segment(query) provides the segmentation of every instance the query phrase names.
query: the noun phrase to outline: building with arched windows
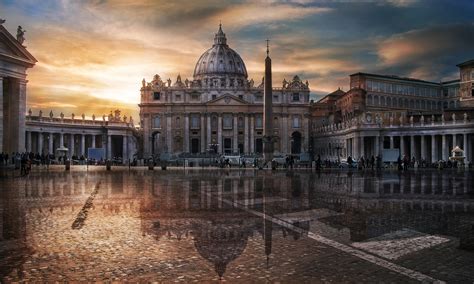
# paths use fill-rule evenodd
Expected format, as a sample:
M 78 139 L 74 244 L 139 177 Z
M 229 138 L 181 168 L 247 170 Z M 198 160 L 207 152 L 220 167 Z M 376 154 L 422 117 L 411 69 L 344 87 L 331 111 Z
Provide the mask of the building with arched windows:
M 173 83 L 170 79 L 164 81 L 156 74 L 150 82 L 143 80 L 141 89 L 140 116 L 143 131 L 144 157 L 166 153 L 181 153 L 200 154 L 208 152 L 243 154 L 263 153 L 263 101 L 264 83 L 255 84 L 253 79 L 249 79 L 244 61 L 238 53 L 229 47 L 226 36 L 220 27 L 214 38 L 214 44 L 200 56 L 196 64 L 192 80 L 182 80 L 180 74 Z M 273 133 L 277 140 L 274 148 L 275 153 L 300 153 L 308 151 L 309 141 L 309 89 L 308 82 L 304 83 L 297 75 L 290 81 L 284 80 L 281 87 L 273 88 Z
M 385 161 L 393 161 L 399 157 L 407 156 L 418 161 L 435 162 L 441 160 L 447 161 L 453 149 L 458 146 L 464 150 L 464 155 L 468 161 L 473 161 L 474 107 L 474 59 L 457 65 L 460 73 L 460 79 L 438 83 L 416 79 L 365 73 L 357 73 L 350 75 L 350 90 L 346 92 L 339 90 L 328 95 L 312 105 L 312 132 L 314 153 L 326 159 L 337 160 L 351 156 L 357 159 L 361 157 L 382 156 Z

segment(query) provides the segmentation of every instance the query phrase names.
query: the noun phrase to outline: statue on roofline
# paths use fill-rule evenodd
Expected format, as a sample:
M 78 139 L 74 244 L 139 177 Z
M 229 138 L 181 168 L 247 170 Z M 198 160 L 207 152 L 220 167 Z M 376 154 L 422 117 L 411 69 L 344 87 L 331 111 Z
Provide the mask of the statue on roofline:
M 20 26 L 18 26 L 17 31 L 17 40 L 22 46 L 23 44 L 25 39 L 24 35 L 26 32 L 26 30 L 22 30 L 24 29 Z

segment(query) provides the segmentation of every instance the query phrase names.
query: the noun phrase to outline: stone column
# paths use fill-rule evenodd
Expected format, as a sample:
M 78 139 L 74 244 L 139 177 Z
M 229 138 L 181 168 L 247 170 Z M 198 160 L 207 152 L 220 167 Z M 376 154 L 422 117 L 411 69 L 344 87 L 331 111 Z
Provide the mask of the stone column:
M 309 147 L 309 120 L 308 116 L 310 116 L 306 114 L 302 116 L 303 136 L 304 134 L 303 141 L 303 145 L 304 149 L 301 150 L 308 153 Z
M 283 153 L 287 153 L 291 152 L 288 149 L 288 114 L 282 114 L 282 119 L 281 117 L 282 123 L 282 130 L 281 134 L 282 142 L 282 147 L 281 152 Z
M 222 114 L 219 114 L 218 117 L 218 137 L 217 141 L 218 145 L 218 153 L 223 153 L 222 136 Z
M 432 163 L 436 161 L 437 161 L 437 153 L 436 144 L 437 146 L 436 141 L 436 137 L 435 135 L 431 135 L 431 146 L 432 150 L 431 155 L 431 161 Z
M 470 152 L 469 154 L 468 138 L 468 134 L 464 133 L 463 136 L 463 147 L 465 159 L 466 160 L 465 162 L 469 161 L 470 155 L 469 157 Z
M 442 154 L 441 156 L 442 160 L 447 161 L 448 157 L 446 141 L 446 135 L 443 134 L 442 137 Z
M 172 146 L 172 117 L 171 113 L 167 113 L 166 116 L 166 134 L 167 148 L 167 152 L 169 153 L 173 153 Z
M 143 130 L 143 156 L 146 158 L 150 157 L 152 153 L 152 143 L 151 130 L 153 126 L 152 125 L 150 120 L 150 116 L 141 116 L 143 123 L 141 126 Z M 162 123 L 164 124 L 164 120 Z M 163 125 L 162 128 L 164 129 Z M 106 143 L 101 143 L 104 144 Z
M 95 148 L 96 148 L 96 135 L 92 135 L 91 139 L 92 137 L 92 146 L 90 147 Z
M 390 145 L 390 149 L 394 149 L 394 136 L 389 136 Z
M 212 143 L 212 139 L 211 135 L 212 133 L 211 124 L 211 114 L 207 114 L 207 142 L 206 149 L 210 147 L 208 146 Z
M 457 146 L 456 135 L 457 134 L 452 134 L 452 143 L 453 141 L 452 145 L 453 143 L 452 147 L 453 149 Z M 450 148 L 449 150 L 451 150 Z
M 71 158 L 75 153 L 75 147 L 74 134 L 70 134 L 69 137 L 70 141 L 69 146 L 70 150 L 69 148 L 69 154 Z
M 40 132 L 38 132 L 38 148 L 37 150 L 40 155 L 43 154 L 43 134 Z
M 208 142 L 206 143 L 205 123 L 205 115 L 203 114 L 201 114 L 200 119 L 200 124 L 201 140 L 201 144 L 200 142 L 201 148 L 201 153 L 207 152 L 206 151 L 206 144 L 210 142 Z
M 250 153 L 255 153 L 255 140 L 254 136 L 255 128 L 255 116 L 252 114 L 250 118 Z
M 410 135 L 410 155 L 411 153 L 410 160 L 413 156 L 414 157 L 416 158 L 415 143 L 415 139 L 414 135 Z
M 129 157 L 128 152 L 128 137 L 129 136 L 125 135 L 121 137 L 123 137 L 122 154 L 122 163 L 125 164 Z
M 238 144 L 238 116 L 236 115 L 234 115 L 233 120 L 233 152 L 236 153 L 239 151 Z
M 111 146 L 112 140 L 111 142 L 112 138 L 112 135 L 107 135 L 107 159 L 111 159 L 112 157 L 112 144 Z
M 84 156 L 86 155 L 85 146 L 85 135 L 83 134 L 81 134 L 81 155 L 85 155 Z
M 63 147 L 64 145 L 64 135 L 61 131 L 60 136 L 60 143 L 59 147 Z
M 420 139 L 421 149 L 421 158 L 426 160 L 427 159 L 426 146 L 425 136 L 423 135 L 421 135 L 421 141 Z
M 405 157 L 403 156 L 406 155 L 406 149 L 404 141 L 404 136 L 400 136 L 400 154 L 401 158 Z
M 248 115 L 245 115 L 244 120 L 244 152 L 245 154 L 249 153 L 249 120 Z
M 4 151 L 3 147 L 4 133 L 7 130 L 5 129 L 4 128 L 4 114 L 3 105 L 4 107 L 3 100 L 3 77 L 0 77 L 0 153 Z
M 27 135 L 27 152 L 31 152 L 32 144 L 31 138 L 32 139 L 31 131 L 27 131 L 26 133 Z
M 184 139 L 183 143 L 184 149 L 183 147 L 183 152 L 188 153 L 190 152 L 189 147 L 189 114 L 187 113 L 184 114 L 185 119 L 184 132 Z
M 53 137 L 54 137 L 53 133 L 49 133 L 48 146 L 48 150 L 49 154 L 53 154 Z
M 357 160 L 358 159 L 360 158 L 360 152 L 359 154 L 360 147 L 359 142 L 360 144 L 360 139 L 358 135 L 353 138 L 353 148 L 352 150 L 353 156 L 352 158 Z

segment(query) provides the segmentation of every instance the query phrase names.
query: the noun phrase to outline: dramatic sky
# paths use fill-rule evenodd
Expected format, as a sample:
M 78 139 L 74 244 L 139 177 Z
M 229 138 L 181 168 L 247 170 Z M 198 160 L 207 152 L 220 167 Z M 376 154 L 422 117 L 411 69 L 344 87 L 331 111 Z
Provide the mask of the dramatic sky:
M 283 78 L 290 78 L 297 74 L 304 80 L 309 80 L 313 96 L 320 96 L 341 87 L 347 90 L 349 81 L 348 75 L 355 72 L 372 72 L 404 76 L 436 81 L 451 79 L 458 77 L 456 64 L 474 57 L 474 0 L 420 1 L 413 0 L 357 1 L 312 1 L 308 0 L 282 1 L 272 0 L 264 1 L 202 0 L 198 1 L 160 0 L 41 0 L 0 0 L 0 18 L 6 19 L 5 27 L 14 35 L 19 24 L 27 30 L 25 43 L 28 49 L 39 61 L 29 72 L 28 105 L 36 112 L 40 109 L 50 111 L 90 115 L 106 113 L 118 107 L 128 114 L 138 117 L 139 88 L 143 77 L 149 82 L 154 74 L 175 80 L 179 72 L 183 78 L 191 78 L 195 63 L 201 54 L 210 47 L 220 20 L 227 35 L 229 45 L 241 55 L 246 64 L 250 77 L 259 82 L 263 74 L 266 38 L 270 38 L 275 86 L 279 86 Z

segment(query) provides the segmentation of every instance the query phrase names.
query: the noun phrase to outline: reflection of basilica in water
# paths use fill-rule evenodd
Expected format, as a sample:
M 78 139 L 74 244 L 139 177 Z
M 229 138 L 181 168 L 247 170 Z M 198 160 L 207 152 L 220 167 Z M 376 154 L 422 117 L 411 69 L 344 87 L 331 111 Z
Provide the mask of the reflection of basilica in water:
M 292 242 L 305 237 L 301 232 L 312 232 L 325 227 L 327 232 L 334 230 L 337 240 L 348 243 L 365 241 L 397 230 L 408 229 L 428 234 L 440 234 L 460 239 L 461 247 L 472 247 L 474 216 L 474 201 L 472 197 L 472 178 L 463 172 L 456 175 L 440 172 L 426 172 L 401 174 L 387 173 L 380 175 L 355 172 L 312 174 L 301 172 L 268 174 L 254 171 L 192 171 L 185 177 L 179 172 L 172 171 L 165 174 L 151 174 L 146 172 L 116 173 L 112 175 L 96 172 L 70 174 L 61 172 L 32 176 L 28 179 L 1 181 L 9 183 L 0 203 L 1 256 L 0 269 L 2 277 L 15 271 L 21 279 L 22 267 L 35 251 L 40 251 L 49 245 L 51 236 L 55 237 L 55 243 L 69 247 L 72 240 L 80 242 L 78 235 L 87 239 L 85 233 L 92 234 L 115 234 L 112 238 L 125 247 L 121 238 L 136 236 L 132 243 L 149 242 L 147 246 L 136 247 L 134 253 L 171 241 L 178 247 L 192 244 L 194 252 L 187 252 L 191 255 L 197 253 L 221 278 L 232 264 L 245 254 L 250 241 L 259 243 L 261 257 L 272 267 L 272 242 L 277 238 Z M 276 224 L 253 212 L 260 212 L 272 216 L 299 228 L 298 232 Z M 83 222 L 82 226 L 71 228 L 73 222 Z M 78 244 L 77 248 L 87 249 L 87 244 Z M 119 217 L 121 223 L 107 221 Z

